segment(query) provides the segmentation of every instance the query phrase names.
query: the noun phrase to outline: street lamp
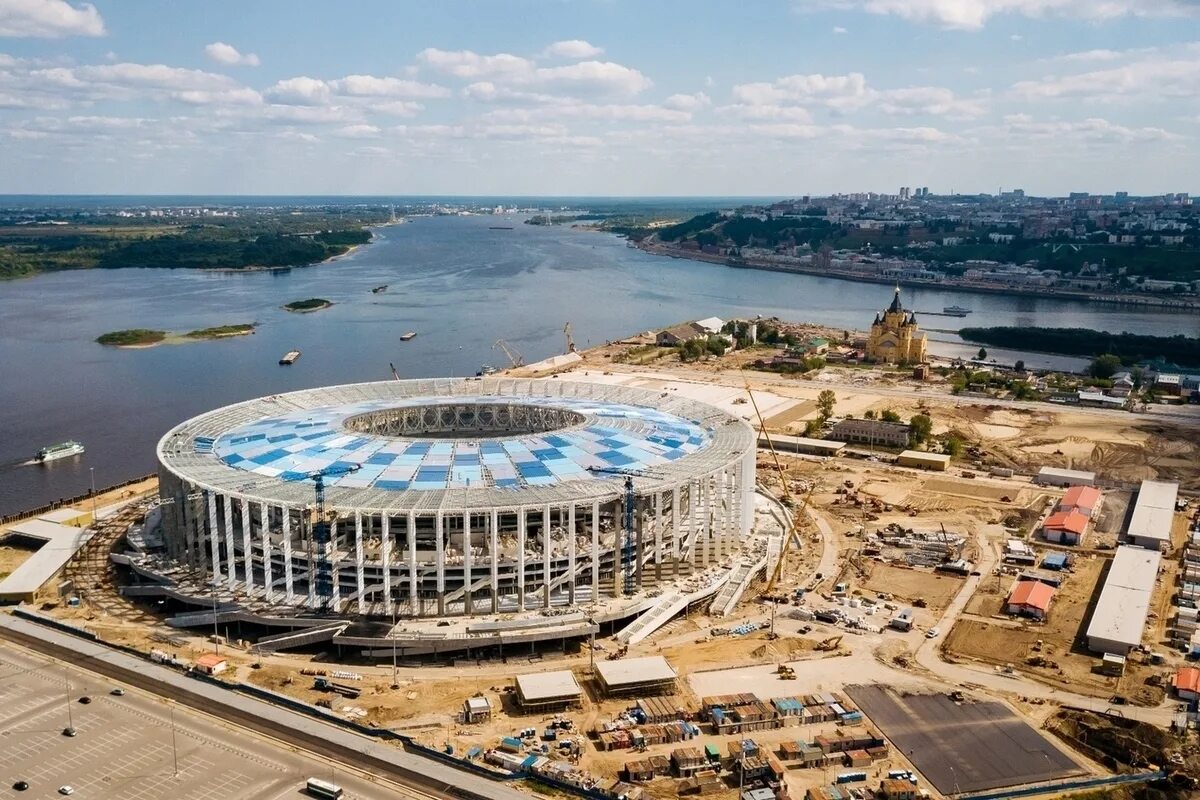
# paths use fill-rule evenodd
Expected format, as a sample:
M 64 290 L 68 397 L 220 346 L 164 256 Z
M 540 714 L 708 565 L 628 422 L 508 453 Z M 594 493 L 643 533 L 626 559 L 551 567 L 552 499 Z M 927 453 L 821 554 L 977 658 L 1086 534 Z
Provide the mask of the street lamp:
M 89 467 L 92 511 L 92 522 L 93 526 L 97 524 L 96 515 L 97 511 L 96 504 L 96 492 L 94 474 L 94 467 Z
M 66 667 L 63 667 L 65 682 L 65 700 L 68 719 L 68 725 L 62 732 L 63 736 L 73 737 L 77 734 L 73 724 L 73 720 L 71 704 L 70 685 L 70 674 Z
M 391 687 L 394 691 L 399 688 L 397 673 L 397 648 L 396 633 L 395 629 L 396 625 L 396 605 L 394 600 L 389 604 L 391 607 L 391 628 L 389 635 L 392 641 L 392 680 Z
M 217 597 L 217 576 L 214 574 L 211 584 L 212 592 L 212 604 L 213 624 L 214 632 L 213 636 L 214 648 L 214 654 L 219 655 L 219 644 L 220 638 L 218 626 L 217 609 L 218 598 Z

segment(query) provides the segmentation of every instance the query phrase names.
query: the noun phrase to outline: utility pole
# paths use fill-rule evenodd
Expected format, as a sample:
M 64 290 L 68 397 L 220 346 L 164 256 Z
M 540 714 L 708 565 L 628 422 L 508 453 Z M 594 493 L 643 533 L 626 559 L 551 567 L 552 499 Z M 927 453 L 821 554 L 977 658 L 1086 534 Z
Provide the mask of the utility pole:
M 212 600 L 213 624 L 214 632 L 213 636 L 214 646 L 214 654 L 219 655 L 219 643 L 220 637 L 218 628 L 217 613 L 217 578 L 215 573 L 211 584 L 212 590 Z
M 68 727 L 63 731 L 64 735 L 71 736 L 75 736 L 75 730 L 73 724 L 73 720 L 71 704 L 70 685 L 70 675 L 65 665 L 63 667 L 65 682 L 65 700 L 68 719 Z
M 392 642 L 392 680 L 391 687 L 394 691 L 399 688 L 397 676 L 397 645 L 395 633 L 396 621 L 396 613 L 395 602 L 390 603 L 392 611 L 391 617 L 392 627 L 390 634 Z
M 92 516 L 92 525 L 95 526 L 97 524 L 96 515 L 97 510 L 96 505 L 96 492 L 94 474 L 94 467 L 89 467 L 91 494 Z
M 174 710 L 175 704 L 171 701 L 169 705 L 170 713 L 171 736 L 173 760 L 174 777 L 178 777 L 179 773 L 179 769 L 177 745 Z

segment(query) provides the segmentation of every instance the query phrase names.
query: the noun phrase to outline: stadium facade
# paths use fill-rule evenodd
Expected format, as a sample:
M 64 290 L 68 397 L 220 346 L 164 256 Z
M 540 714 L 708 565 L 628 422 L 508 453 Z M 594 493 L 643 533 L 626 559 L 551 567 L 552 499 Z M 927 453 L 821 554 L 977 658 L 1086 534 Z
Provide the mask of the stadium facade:
M 424 619 L 503 615 L 531 610 L 547 614 L 623 597 L 726 560 L 749 533 L 753 517 L 755 438 L 749 424 L 713 406 L 667 392 L 555 379 L 465 378 L 394 381 L 326 387 L 255 399 L 202 414 L 170 430 L 157 444 L 164 554 L 154 572 L 194 586 L 209 585 L 239 607 L 259 615 Z M 316 476 L 324 482 L 324 517 L 317 515 Z

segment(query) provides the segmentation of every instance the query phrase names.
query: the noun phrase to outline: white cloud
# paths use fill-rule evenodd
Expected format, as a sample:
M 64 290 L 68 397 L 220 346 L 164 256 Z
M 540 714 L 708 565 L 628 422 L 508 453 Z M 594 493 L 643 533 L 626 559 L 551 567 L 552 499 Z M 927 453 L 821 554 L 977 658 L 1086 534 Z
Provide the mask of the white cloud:
M 1059 142 L 1125 143 L 1174 141 L 1182 138 L 1159 127 L 1132 128 L 1113 123 L 1101 118 L 1092 118 L 1070 121 L 1061 120 L 1047 121 L 1037 121 L 1028 115 L 1018 114 L 1005 116 L 1003 126 L 982 129 L 984 132 L 1006 134 L 1021 140 L 1047 140 Z
M 548 103 L 561 102 L 562 98 L 550 94 L 531 92 L 514 89 L 488 81 L 482 81 L 469 84 L 462 91 L 463 96 L 476 101 L 490 103 Z
M 303 105 L 323 105 L 329 103 L 332 98 L 332 89 L 326 81 L 305 76 L 299 76 L 279 81 L 267 90 L 268 94 L 274 98 L 287 103 L 293 103 Z
M 690 112 L 647 104 L 598 104 L 564 101 L 558 104 L 531 109 L 524 108 L 495 110 L 483 116 L 489 121 L 507 121 L 530 122 L 540 120 L 569 118 L 608 122 L 685 122 L 691 119 Z
M 572 59 L 581 59 L 594 58 L 604 53 L 604 49 L 583 40 L 574 39 L 555 42 L 547 47 L 544 52 L 544 57 Z
M 1128 16 L 1158 17 L 1163 16 L 1191 16 L 1200 14 L 1200 6 L 1193 0 L 826 0 L 820 3 L 806 3 L 796 7 L 801 9 L 820 8 L 856 9 L 876 14 L 894 15 L 914 22 L 929 23 L 952 29 L 979 30 L 994 16 L 1012 14 L 1035 18 L 1055 16 L 1088 20 L 1106 20 Z
M 681 111 L 692 112 L 697 111 L 711 104 L 711 100 L 708 95 L 702 92 L 698 92 L 690 94 L 674 94 L 668 97 L 662 104 L 667 108 Z
M 1088 97 L 1100 99 L 1112 99 L 1120 97 L 1200 97 L 1200 59 L 1181 59 L 1149 58 L 1117 67 L 1065 76 L 1047 76 L 1039 80 L 1017 82 L 1011 91 L 1018 96 L 1029 99 L 1049 99 L 1065 97 Z
M 0 36 L 15 37 L 58 38 L 69 36 L 102 36 L 106 33 L 104 22 L 96 8 L 91 3 L 83 3 L 76 6 L 62 0 L 0 0 Z
M 406 99 L 429 98 L 444 98 L 450 95 L 449 90 L 442 86 L 392 77 L 382 77 L 356 74 L 330 82 L 331 88 L 340 94 L 356 97 L 401 98 Z
M 784 121 L 810 124 L 813 115 L 805 108 L 800 106 L 784 106 L 769 104 L 735 104 L 721 107 L 717 109 L 720 113 L 734 116 L 741 119 L 763 121 Z
M 840 26 L 836 26 L 831 30 L 835 34 L 844 34 L 848 33 L 847 28 Z
M 1066 62 L 1080 62 L 1084 63 L 1117 61 L 1127 57 L 1145 55 L 1157 52 L 1157 47 L 1142 48 L 1122 50 L 1100 49 L 1094 49 L 1086 51 L 1068 53 L 1056 57 L 1051 60 Z
M 394 100 L 373 104 L 369 107 L 371 111 L 397 117 L 406 117 L 415 115 L 424 109 L 424 106 L 419 103 L 411 101 Z
M 321 141 L 319 137 L 313 134 L 304 132 L 300 132 L 292 130 L 285 130 L 275 134 L 276 138 L 293 141 L 297 141 L 312 144 L 317 143 Z
M 779 109 L 787 107 L 820 105 L 838 113 L 847 113 L 869 108 L 886 114 L 899 115 L 925 114 L 955 118 L 979 117 L 985 110 L 982 100 L 958 98 L 951 90 L 940 87 L 921 86 L 882 90 L 871 88 L 862 73 L 849 73 L 844 75 L 803 74 L 787 76 L 774 81 L 736 85 L 733 90 L 736 113 L 745 118 L 780 118 L 784 115 Z M 764 111 L 752 113 L 741 106 L 764 106 Z
M 335 131 L 336 135 L 344 138 L 363 139 L 369 139 L 378 138 L 381 133 L 381 129 L 376 126 L 368 124 L 355 124 L 342 127 Z
M 638 70 L 612 62 L 587 60 L 567 65 L 548 67 L 538 67 L 529 59 L 506 53 L 484 55 L 467 50 L 446 51 L 435 48 L 428 48 L 418 53 L 418 60 L 430 68 L 453 76 L 496 86 L 503 85 L 526 87 L 551 91 L 585 91 L 606 94 L 636 94 L 651 86 L 653 82 Z
M 204 49 L 206 54 L 211 60 L 225 65 L 236 66 L 259 66 L 261 62 L 258 56 L 252 53 L 243 54 L 231 45 L 221 42 L 207 44 Z
M 192 90 L 178 92 L 173 96 L 182 102 L 194 105 L 241 105 L 250 106 L 261 105 L 263 101 L 261 94 L 254 89 L 240 87 L 233 89 L 216 91 Z
M 435 48 L 428 48 L 417 54 L 418 60 L 435 70 L 461 78 L 471 79 L 528 74 L 534 69 L 534 63 L 528 59 L 505 53 L 493 55 L 482 55 L 469 50 L 453 51 L 446 51 Z

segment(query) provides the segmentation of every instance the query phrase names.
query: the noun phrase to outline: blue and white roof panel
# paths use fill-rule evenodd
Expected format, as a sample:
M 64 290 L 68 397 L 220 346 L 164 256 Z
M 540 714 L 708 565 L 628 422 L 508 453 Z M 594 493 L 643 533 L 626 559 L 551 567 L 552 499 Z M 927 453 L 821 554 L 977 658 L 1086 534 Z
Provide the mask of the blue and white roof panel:
M 583 414 L 587 421 L 577 426 L 545 433 L 473 440 L 430 437 L 396 437 L 358 433 L 343 427 L 346 418 L 405 405 L 419 406 L 429 401 L 424 398 L 365 402 L 317 407 L 259 419 L 231 430 L 218 438 L 212 450 L 225 465 L 259 475 L 293 481 L 323 470 L 358 467 L 351 473 L 326 478 L 326 485 L 344 488 L 395 490 L 436 490 L 471 487 L 520 488 L 528 486 L 546 486 L 610 476 L 589 472 L 590 468 L 613 468 L 636 471 L 676 461 L 709 445 L 713 433 L 697 422 L 648 407 L 565 397 L 542 402 Z M 497 396 L 455 397 L 456 403 L 501 404 L 511 401 Z

